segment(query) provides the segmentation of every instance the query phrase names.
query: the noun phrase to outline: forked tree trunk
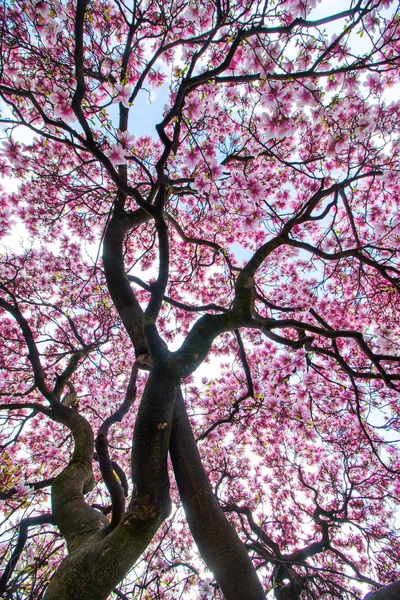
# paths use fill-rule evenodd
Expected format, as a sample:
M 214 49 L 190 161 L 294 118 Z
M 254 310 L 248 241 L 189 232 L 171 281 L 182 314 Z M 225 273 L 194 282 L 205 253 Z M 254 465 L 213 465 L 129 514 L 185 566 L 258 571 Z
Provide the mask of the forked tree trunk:
M 136 419 L 132 452 L 133 497 L 123 520 L 111 532 L 107 520 L 103 515 L 86 504 L 84 497 L 84 485 L 91 477 L 91 461 L 93 454 L 93 434 L 85 419 L 67 407 L 61 407 L 58 420 L 68 426 L 74 435 L 75 447 L 72 461 L 56 479 L 52 487 L 53 512 L 56 524 L 67 541 L 69 554 L 54 575 L 45 594 L 45 600 L 106 600 L 130 569 L 140 558 L 169 512 L 167 461 L 169 447 L 176 477 L 189 525 L 199 550 L 227 600 L 265 600 L 265 593 L 247 551 L 217 502 L 203 467 L 186 411 L 181 391 L 175 377 L 163 368 L 153 368 L 148 379 Z

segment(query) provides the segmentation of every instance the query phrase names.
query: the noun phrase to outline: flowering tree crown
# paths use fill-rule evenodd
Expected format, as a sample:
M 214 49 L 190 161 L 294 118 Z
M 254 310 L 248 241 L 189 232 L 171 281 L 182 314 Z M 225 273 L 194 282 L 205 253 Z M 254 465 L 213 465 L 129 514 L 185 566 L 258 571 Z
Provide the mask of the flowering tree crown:
M 2 525 L 0 590 L 7 598 L 94 599 L 113 597 L 261 599 L 270 591 L 277 599 L 360 598 L 368 591 L 397 580 L 400 543 L 395 516 L 400 494 L 399 418 L 400 342 L 398 319 L 400 210 L 399 169 L 399 104 L 400 20 L 397 3 L 386 0 L 347 1 L 336 14 L 314 0 L 242 1 L 21 0 L 2 4 L 0 85 L 2 137 L 0 148 L 1 201 L 0 372 L 3 477 L 0 492 L 5 519 Z

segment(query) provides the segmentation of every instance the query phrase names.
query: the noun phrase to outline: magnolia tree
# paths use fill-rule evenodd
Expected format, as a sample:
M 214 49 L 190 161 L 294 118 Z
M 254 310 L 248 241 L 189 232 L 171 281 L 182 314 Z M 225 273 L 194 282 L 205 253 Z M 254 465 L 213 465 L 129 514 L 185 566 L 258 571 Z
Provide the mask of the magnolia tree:
M 400 269 L 396 262 L 400 228 L 399 127 L 400 20 L 397 2 L 388 0 L 346 0 L 333 9 L 314 0 L 159 0 L 3 0 L 1 12 L 1 154 L 2 195 L 0 400 L 2 477 L 1 484 L 1 595 L 9 599 L 77 600 L 183 598 L 243 600 L 275 599 L 394 598 L 398 593 L 400 534 L 396 515 L 400 494 L 400 456 L 397 445 L 400 427 L 400 338 L 396 311 Z

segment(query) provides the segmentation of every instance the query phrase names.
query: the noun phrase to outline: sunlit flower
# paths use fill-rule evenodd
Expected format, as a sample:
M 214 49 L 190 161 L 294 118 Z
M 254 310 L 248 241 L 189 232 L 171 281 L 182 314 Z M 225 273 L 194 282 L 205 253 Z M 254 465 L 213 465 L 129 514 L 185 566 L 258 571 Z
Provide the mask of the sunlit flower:
M 113 103 L 121 103 L 124 107 L 129 108 L 130 106 L 129 99 L 132 93 L 132 86 L 125 86 L 121 84 L 115 84 L 115 89 L 118 93 L 118 95 L 113 99 Z
M 124 151 L 121 145 L 117 144 L 113 145 L 107 150 L 104 153 L 109 159 L 115 168 L 116 166 L 126 164 L 126 159 L 124 153 Z

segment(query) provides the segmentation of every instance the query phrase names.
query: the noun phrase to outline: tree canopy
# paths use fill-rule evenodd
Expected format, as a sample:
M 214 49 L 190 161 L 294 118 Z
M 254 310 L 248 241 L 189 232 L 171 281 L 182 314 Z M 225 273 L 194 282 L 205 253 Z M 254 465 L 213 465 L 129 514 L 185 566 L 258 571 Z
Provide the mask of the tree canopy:
M 400 16 L 398 2 L 389 0 L 344 0 L 335 4 L 306 0 L 3 0 L 0 19 L 0 163 L 1 189 L 0 376 L 1 462 L 0 593 L 4 598 L 57 600 L 156 599 L 299 600 L 389 598 L 400 577 L 400 528 L 397 514 L 400 498 L 400 364 L 399 293 Z

